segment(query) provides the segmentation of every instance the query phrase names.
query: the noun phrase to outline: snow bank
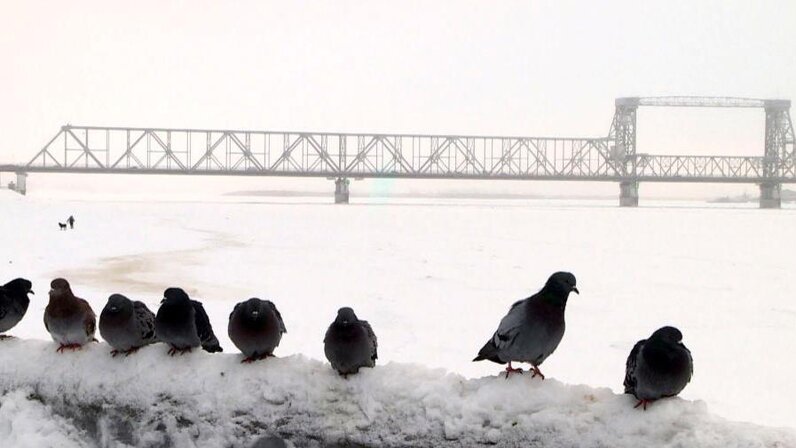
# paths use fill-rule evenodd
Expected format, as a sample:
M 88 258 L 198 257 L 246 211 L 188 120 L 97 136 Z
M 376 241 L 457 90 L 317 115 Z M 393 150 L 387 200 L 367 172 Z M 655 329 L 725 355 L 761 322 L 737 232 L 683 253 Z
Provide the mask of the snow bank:
M 296 355 L 247 365 L 240 364 L 241 355 L 194 353 L 180 357 L 169 358 L 163 345 L 151 346 L 128 358 L 110 358 L 107 344 L 94 344 L 77 353 L 56 354 L 54 343 L 35 340 L 8 340 L 0 342 L 0 439 L 15 442 L 4 446 L 121 446 L 247 446 L 263 436 L 279 435 L 297 446 L 470 446 L 484 444 L 500 446 L 589 447 L 657 446 L 688 447 L 796 447 L 796 431 L 729 422 L 707 412 L 705 403 L 674 399 L 654 403 L 646 412 L 633 409 L 632 397 L 614 394 L 610 389 L 568 385 L 551 378 L 542 381 L 525 376 L 471 379 L 415 365 L 391 363 L 342 380 L 326 363 Z

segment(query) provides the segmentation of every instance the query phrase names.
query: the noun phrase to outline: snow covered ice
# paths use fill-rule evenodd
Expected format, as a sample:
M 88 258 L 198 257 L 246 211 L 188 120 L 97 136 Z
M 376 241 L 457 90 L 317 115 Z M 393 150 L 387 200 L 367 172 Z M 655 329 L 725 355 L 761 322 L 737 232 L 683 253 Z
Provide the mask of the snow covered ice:
M 339 206 L 327 205 L 328 198 L 277 200 L 261 198 L 222 198 L 210 203 L 97 199 L 80 201 L 1 193 L 0 279 L 23 276 L 33 281 L 35 293 L 26 317 L 11 333 L 24 339 L 0 342 L 0 438 L 28 446 L 91 446 L 111 441 L 156 446 L 168 440 L 178 446 L 237 446 L 251 442 L 256 434 L 295 435 L 297 447 L 347 441 L 377 446 L 488 443 L 561 446 L 796 446 L 793 376 L 796 317 L 791 273 L 796 254 L 782 239 L 796 224 L 796 211 L 663 203 L 632 210 L 616 208 L 613 201 L 527 201 L 407 200 Z M 180 358 L 167 358 L 163 344 L 150 347 L 127 359 L 110 359 L 106 343 L 95 344 L 78 353 L 57 356 L 41 321 L 50 279 L 67 277 L 76 295 L 87 299 L 98 313 L 111 293 L 119 292 L 156 310 L 166 286 L 179 286 L 204 303 L 225 352 L 222 356 L 196 353 Z M 582 295 L 571 297 L 567 309 L 567 331 L 557 351 L 543 364 L 544 382 L 517 375 L 508 381 L 494 377 L 501 365 L 469 362 L 514 301 L 536 292 L 553 270 L 575 272 Z M 695 360 L 694 378 L 679 398 L 654 403 L 645 413 L 633 409 L 633 397 L 621 395 L 625 358 L 635 342 L 666 323 L 680 328 Z M 226 333 L 226 321 L 235 302 L 254 296 L 275 301 L 288 329 L 273 359 L 243 367 Z M 323 335 L 339 306 L 352 306 L 380 337 L 378 366 L 344 382 L 323 360 Z M 74 231 L 59 232 L 56 222 L 72 214 L 77 220 Z

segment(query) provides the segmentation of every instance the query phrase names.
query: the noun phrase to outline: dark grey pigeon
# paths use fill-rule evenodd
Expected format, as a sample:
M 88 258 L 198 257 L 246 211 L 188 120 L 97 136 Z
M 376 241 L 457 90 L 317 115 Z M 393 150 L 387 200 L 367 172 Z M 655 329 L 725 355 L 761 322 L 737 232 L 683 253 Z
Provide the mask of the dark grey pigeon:
M 99 330 L 102 337 L 113 349 L 111 353 L 114 357 L 121 353 L 128 356 L 144 346 L 157 342 L 155 331 L 155 314 L 147 308 L 145 304 L 139 301 L 133 301 L 120 294 L 113 294 L 109 298 L 107 303 L 100 315 Z
M 230 315 L 228 327 L 228 333 L 230 338 L 235 345 L 246 357 L 241 362 L 248 363 L 274 355 L 273 351 L 279 344 L 283 333 L 287 332 L 280 313 L 271 301 L 252 298 L 236 305 Z
M 18 324 L 24 316 L 28 308 L 30 301 L 27 294 L 33 294 L 31 281 L 21 278 L 17 278 L 0 287 L 0 333 L 4 333 Z M 0 335 L 0 340 L 11 336 L 4 335 Z
M 352 309 L 348 307 L 339 308 L 335 321 L 329 326 L 324 339 L 324 348 L 326 357 L 336 371 L 345 377 L 350 374 L 357 373 L 361 367 L 374 367 L 377 356 L 377 338 L 370 325 L 367 321 L 359 320 Z
M 690 381 L 693 373 L 693 362 L 691 354 L 682 342 L 682 333 L 675 327 L 666 326 L 657 330 L 647 339 L 638 341 L 632 349 L 626 362 L 625 393 L 633 395 L 639 400 L 635 407 L 643 406 L 644 411 L 648 404 L 660 398 L 675 396 L 681 392 Z
M 190 299 L 186 293 L 180 288 L 168 288 L 164 293 L 164 297 L 155 319 L 155 332 L 158 339 L 170 345 L 169 356 L 178 353 L 182 354 L 200 346 L 210 353 L 223 351 L 218 341 L 214 334 L 208 317 L 201 303 Z
M 565 332 L 564 312 L 570 292 L 578 293 L 575 276 L 568 272 L 556 272 L 550 276 L 545 285 L 540 291 L 530 297 L 513 304 L 508 313 L 501 321 L 497 330 L 489 341 L 482 347 L 474 361 L 489 360 L 499 364 L 509 363 L 506 369 L 506 379 L 513 372 L 523 373 L 521 368 L 512 368 L 511 362 L 527 362 L 532 365 L 533 377 L 538 376 L 545 379 L 539 367 L 546 358 L 555 351 Z

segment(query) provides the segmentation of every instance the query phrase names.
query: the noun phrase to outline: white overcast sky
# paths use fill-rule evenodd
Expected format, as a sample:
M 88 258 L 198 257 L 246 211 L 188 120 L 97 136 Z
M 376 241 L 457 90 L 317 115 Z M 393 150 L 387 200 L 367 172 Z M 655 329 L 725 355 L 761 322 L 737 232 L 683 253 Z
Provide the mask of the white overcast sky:
M 411 2 L 337 1 L 331 2 L 195 1 L 23 1 L 1 1 L 0 12 L 0 162 L 26 162 L 64 124 L 350 131 L 577 136 L 600 136 L 607 133 L 616 96 L 699 95 L 796 99 L 796 1 L 641 1 Z M 759 110 L 722 110 L 642 109 L 639 116 L 639 152 L 694 154 L 762 154 L 763 111 Z

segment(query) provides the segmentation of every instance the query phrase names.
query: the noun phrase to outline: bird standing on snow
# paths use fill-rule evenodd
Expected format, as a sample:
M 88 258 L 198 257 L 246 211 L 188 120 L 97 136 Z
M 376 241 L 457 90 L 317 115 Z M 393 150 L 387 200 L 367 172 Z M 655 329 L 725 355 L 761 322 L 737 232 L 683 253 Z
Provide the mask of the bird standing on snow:
M 99 323 L 99 330 L 102 337 L 113 349 L 111 353 L 115 358 L 120 352 L 128 356 L 146 345 L 158 342 L 155 333 L 155 314 L 149 310 L 145 304 L 139 301 L 134 302 L 121 294 L 113 294 L 109 298 L 107 303 L 101 313 Z
M 682 334 L 677 328 L 666 326 L 657 330 L 647 339 L 638 341 L 632 349 L 626 362 L 625 393 L 633 395 L 639 400 L 635 407 L 643 406 L 644 411 L 648 404 L 660 398 L 674 396 L 681 392 L 689 382 L 693 373 L 693 362 L 691 354 L 682 342 Z
M 247 357 L 241 362 L 248 363 L 274 355 L 273 351 L 279 344 L 283 333 L 287 332 L 280 313 L 271 301 L 252 298 L 236 305 L 230 315 L 228 327 L 228 334 L 235 346 Z
M 568 272 L 556 272 L 550 276 L 545 285 L 539 292 L 528 298 L 514 303 L 507 314 L 501 321 L 497 330 L 489 341 L 482 347 L 474 361 L 478 361 L 486 359 L 501 364 L 509 363 L 506 369 L 506 379 L 513 372 L 522 372 L 522 368 L 512 368 L 511 362 L 527 362 L 532 365 L 533 377 L 538 375 L 544 380 L 544 376 L 538 367 L 558 346 L 565 332 L 564 312 L 570 291 L 579 294 L 574 275 Z
M 18 324 L 24 316 L 28 308 L 30 301 L 27 294 L 33 294 L 31 281 L 21 278 L 17 278 L 0 287 L 0 333 L 6 332 Z M 11 336 L 0 335 L 0 339 L 4 339 Z
M 87 301 L 74 295 L 68 282 L 62 278 L 57 278 L 51 282 L 51 289 L 49 293 L 49 303 L 45 309 L 44 318 L 45 327 L 52 337 L 54 341 L 60 344 L 57 352 L 80 349 L 86 342 L 97 341 L 94 337 L 96 322 L 96 316 Z
M 204 350 L 211 353 L 223 351 L 212 329 L 208 316 L 200 302 L 192 300 L 181 288 L 167 288 L 164 293 L 164 297 L 155 319 L 155 332 L 158 339 L 170 345 L 169 356 L 178 353 L 183 354 L 201 345 Z
M 339 308 L 335 321 L 329 326 L 324 339 L 324 349 L 326 357 L 330 362 L 333 368 L 345 377 L 350 374 L 357 373 L 361 367 L 374 367 L 377 356 L 377 338 L 370 325 L 367 321 L 359 320 L 352 309 L 348 307 Z

